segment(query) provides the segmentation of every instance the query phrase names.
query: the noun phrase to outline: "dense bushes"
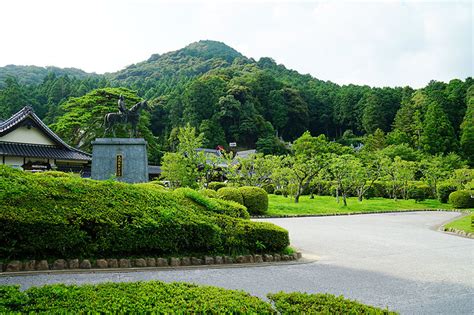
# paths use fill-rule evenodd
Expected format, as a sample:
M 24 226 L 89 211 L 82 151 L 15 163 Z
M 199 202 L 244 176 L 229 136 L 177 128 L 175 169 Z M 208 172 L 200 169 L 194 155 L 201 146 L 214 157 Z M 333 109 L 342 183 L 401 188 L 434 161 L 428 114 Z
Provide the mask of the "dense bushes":
M 428 185 L 421 183 L 415 183 L 417 184 L 413 184 L 409 185 L 407 192 L 407 198 L 410 199 L 414 199 L 416 202 L 425 200 L 431 196 L 431 189 Z
M 231 200 L 224 200 L 213 198 L 207 197 L 192 189 L 188 188 L 179 188 L 172 192 L 176 195 L 187 198 L 191 200 L 195 203 L 205 208 L 203 210 L 211 211 L 215 213 L 224 214 L 233 217 L 238 218 L 249 219 L 249 214 L 247 211 L 246 207 L 239 203 L 235 202 Z
M 449 203 L 453 205 L 453 207 L 459 209 L 470 208 L 474 208 L 474 191 L 460 190 L 461 191 L 456 191 L 451 193 L 449 196 Z
M 322 294 L 292 293 L 285 293 L 281 292 L 276 294 L 269 294 L 268 297 L 275 303 L 275 307 L 280 314 L 353 314 L 371 314 L 375 315 L 390 314 L 397 314 L 397 313 L 367 305 L 347 299 L 341 296 L 337 297 L 330 294 Z
M 236 202 L 244 206 L 244 202 L 242 194 L 238 188 L 234 187 L 222 187 L 224 188 L 220 188 L 217 192 L 219 198 Z
M 243 226 L 250 230 L 267 229 L 261 224 L 231 217 L 248 218 L 248 214 L 244 207 L 236 203 L 205 197 L 191 190 L 180 193 L 170 192 L 161 188 L 128 184 L 111 181 L 94 181 L 71 176 L 55 176 L 28 173 L 1 166 L 0 174 L 0 237 L 3 241 L 0 247 L 0 256 L 6 259 L 52 257 L 71 258 L 84 257 L 146 255 L 161 255 L 189 253 L 210 253 L 231 251 L 227 246 L 229 237 L 239 243 L 239 250 L 246 252 L 255 250 L 255 241 L 237 229 L 225 231 L 226 226 Z M 262 244 L 270 250 L 279 251 L 288 246 L 280 241 L 281 248 L 276 248 L 273 242 Z M 288 239 L 287 230 L 277 229 L 281 239 Z
M 266 213 L 268 209 L 268 195 L 264 189 L 257 187 L 246 186 L 238 188 L 243 197 L 243 203 L 245 207 L 247 207 L 248 212 L 252 215 L 262 215 Z
M 203 189 L 199 190 L 199 193 L 209 198 L 217 198 L 219 197 L 216 191 L 211 189 Z
M 20 293 L 18 286 L 0 286 L 0 292 L 3 296 L 0 302 L 0 313 L 20 312 L 25 313 L 112 313 L 152 313 L 169 314 L 246 313 L 273 313 L 270 304 L 241 291 L 229 290 L 213 287 L 182 283 L 165 283 L 156 281 L 148 282 L 120 283 L 108 283 L 82 286 L 57 284 L 38 288 L 34 287 Z
M 275 185 L 273 184 L 265 184 L 262 186 L 262 190 L 263 188 L 267 193 L 268 194 L 274 194 L 275 190 Z
M 91 285 L 70 285 L 58 284 L 39 287 L 33 287 L 21 292 L 18 286 L 0 286 L 0 313 L 56 313 L 61 314 L 74 313 L 142 313 L 177 314 L 277 314 L 354 314 L 397 314 L 392 312 L 328 294 L 283 293 L 269 294 L 269 299 L 275 303 L 275 308 L 269 303 L 242 291 L 230 290 L 208 286 L 201 286 L 185 283 L 166 283 L 157 281 L 147 282 L 115 283 L 107 283 Z
M 457 190 L 455 185 L 448 183 L 443 183 L 439 185 L 438 186 L 437 197 L 439 201 L 443 203 L 447 203 L 449 199 L 449 195 L 453 192 Z
M 216 191 L 220 189 L 220 188 L 227 187 L 227 184 L 223 182 L 211 182 L 209 183 L 207 188 L 210 189 L 214 190 Z

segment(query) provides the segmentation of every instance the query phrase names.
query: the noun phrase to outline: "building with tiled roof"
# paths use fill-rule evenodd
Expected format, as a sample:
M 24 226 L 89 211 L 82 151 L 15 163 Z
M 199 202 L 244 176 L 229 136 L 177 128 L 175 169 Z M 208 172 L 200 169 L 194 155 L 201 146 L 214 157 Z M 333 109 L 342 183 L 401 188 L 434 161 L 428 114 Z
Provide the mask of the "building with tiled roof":
M 80 173 L 84 176 L 90 176 L 91 155 L 75 148 L 67 144 L 41 121 L 30 106 L 26 106 L 7 120 L 0 122 L 0 162 L 13 167 L 33 171 L 49 170 L 52 169 L 69 172 L 75 172 Z

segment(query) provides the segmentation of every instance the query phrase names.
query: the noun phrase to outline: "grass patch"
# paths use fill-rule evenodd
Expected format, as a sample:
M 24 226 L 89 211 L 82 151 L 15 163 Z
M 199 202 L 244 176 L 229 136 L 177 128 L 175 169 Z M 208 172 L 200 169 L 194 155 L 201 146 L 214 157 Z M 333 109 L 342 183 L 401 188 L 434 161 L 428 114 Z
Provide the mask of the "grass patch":
M 267 214 L 271 216 L 316 215 L 345 214 L 358 213 L 362 212 L 367 213 L 382 211 L 401 211 L 439 209 L 452 209 L 452 205 L 442 203 L 434 199 L 430 199 L 418 202 L 412 199 L 408 200 L 397 200 L 382 198 L 373 198 L 364 200 L 360 203 L 355 196 L 347 199 L 348 206 L 344 207 L 342 201 L 338 204 L 335 198 L 330 196 L 317 196 L 313 199 L 310 199 L 309 196 L 301 196 L 299 203 L 295 204 L 293 198 L 274 195 L 269 195 L 269 209 Z
M 445 228 L 453 228 L 457 230 L 461 230 L 466 232 L 467 233 L 474 233 L 474 228 L 472 224 L 472 218 L 473 214 L 471 212 L 471 214 L 451 222 L 445 225 Z

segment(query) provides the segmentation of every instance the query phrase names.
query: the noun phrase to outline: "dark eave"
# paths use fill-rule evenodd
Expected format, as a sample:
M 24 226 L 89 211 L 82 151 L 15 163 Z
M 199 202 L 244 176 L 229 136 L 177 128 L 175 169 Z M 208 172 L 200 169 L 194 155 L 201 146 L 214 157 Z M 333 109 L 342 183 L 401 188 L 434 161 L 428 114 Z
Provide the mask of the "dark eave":
M 91 156 L 82 152 L 74 151 L 54 146 L 42 145 L 20 143 L 6 142 L 0 142 L 0 155 L 7 156 L 17 156 L 39 158 L 44 158 L 60 160 L 70 160 L 91 161 Z

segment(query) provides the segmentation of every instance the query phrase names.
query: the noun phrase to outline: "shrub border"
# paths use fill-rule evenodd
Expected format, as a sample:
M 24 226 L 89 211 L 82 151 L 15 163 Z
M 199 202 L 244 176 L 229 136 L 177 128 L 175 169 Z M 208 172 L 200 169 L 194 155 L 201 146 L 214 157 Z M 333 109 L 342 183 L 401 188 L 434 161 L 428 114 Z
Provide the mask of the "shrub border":
M 215 256 L 158 258 L 148 257 L 144 258 L 98 259 L 92 261 L 88 259 L 57 259 L 51 263 L 46 260 L 34 260 L 24 261 L 14 260 L 7 263 L 0 263 L 0 275 L 6 275 L 44 272 L 45 273 L 67 271 L 104 271 L 127 270 L 133 270 L 145 268 L 174 268 L 185 267 L 234 265 L 245 264 L 276 263 L 301 260 L 302 256 L 302 252 L 296 252 L 290 255 L 280 254 L 261 254 L 233 256 Z

